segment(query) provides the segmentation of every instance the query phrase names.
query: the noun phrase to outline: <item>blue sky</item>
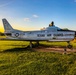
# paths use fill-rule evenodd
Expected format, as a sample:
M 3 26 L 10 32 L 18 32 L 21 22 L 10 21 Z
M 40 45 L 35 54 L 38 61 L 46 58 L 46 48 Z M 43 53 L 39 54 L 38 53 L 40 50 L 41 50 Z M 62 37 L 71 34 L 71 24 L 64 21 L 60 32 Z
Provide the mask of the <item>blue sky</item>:
M 27 31 L 28 30 L 34 30 L 38 29 L 37 30 L 44 27 L 47 27 L 51 21 L 54 21 L 56 26 L 60 27 L 61 28 L 68 28 L 74 30 L 76 30 L 76 0 L 0 0 L 0 32 L 3 28 L 2 21 L 1 22 L 2 18 L 6 18 L 9 21 L 13 28 Z

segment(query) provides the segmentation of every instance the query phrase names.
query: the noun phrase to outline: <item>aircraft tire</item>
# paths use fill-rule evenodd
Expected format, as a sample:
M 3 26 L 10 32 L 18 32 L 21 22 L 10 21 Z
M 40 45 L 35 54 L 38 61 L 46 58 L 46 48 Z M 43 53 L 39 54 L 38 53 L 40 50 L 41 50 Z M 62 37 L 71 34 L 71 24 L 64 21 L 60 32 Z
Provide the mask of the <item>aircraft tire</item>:
M 71 45 L 66 46 L 70 49 L 72 49 L 74 47 Z

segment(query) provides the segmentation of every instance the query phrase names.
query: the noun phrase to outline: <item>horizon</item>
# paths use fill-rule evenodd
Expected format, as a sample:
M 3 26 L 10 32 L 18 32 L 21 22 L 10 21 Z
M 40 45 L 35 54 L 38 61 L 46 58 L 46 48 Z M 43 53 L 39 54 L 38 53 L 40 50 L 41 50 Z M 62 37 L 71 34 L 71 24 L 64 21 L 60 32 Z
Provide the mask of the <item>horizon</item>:
M 4 32 L 3 24 L 2 23 L 2 19 L 5 18 L 6 18 L 13 28 L 16 29 L 25 31 L 34 30 L 39 30 L 44 27 L 48 27 L 48 26 L 52 20 L 53 21 L 54 21 L 56 26 L 60 27 L 61 28 L 67 28 L 71 30 L 76 30 L 76 13 L 75 15 L 76 11 L 76 0 L 10 0 L 12 1 L 8 0 L 3 0 L 1 1 L 0 2 L 0 32 Z

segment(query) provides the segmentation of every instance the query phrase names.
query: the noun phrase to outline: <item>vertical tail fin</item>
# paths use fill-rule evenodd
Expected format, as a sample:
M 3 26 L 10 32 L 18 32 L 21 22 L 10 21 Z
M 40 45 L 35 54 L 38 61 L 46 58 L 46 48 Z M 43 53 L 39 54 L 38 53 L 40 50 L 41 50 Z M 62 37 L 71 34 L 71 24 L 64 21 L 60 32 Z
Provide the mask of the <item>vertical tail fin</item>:
M 2 19 L 3 24 L 5 32 L 10 31 L 14 30 L 13 29 L 11 25 L 10 25 L 6 19 Z

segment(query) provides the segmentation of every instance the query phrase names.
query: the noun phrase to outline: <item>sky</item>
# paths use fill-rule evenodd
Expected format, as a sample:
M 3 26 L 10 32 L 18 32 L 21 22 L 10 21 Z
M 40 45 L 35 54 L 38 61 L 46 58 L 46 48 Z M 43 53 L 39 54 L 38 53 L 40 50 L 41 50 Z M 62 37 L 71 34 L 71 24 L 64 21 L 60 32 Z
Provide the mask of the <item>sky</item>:
M 44 27 L 48 27 L 48 25 L 52 22 L 50 21 L 54 21 L 55 25 L 61 28 L 67 28 L 72 30 L 76 30 L 76 0 L 0 0 L 0 31 L 2 31 L 3 33 L 4 30 L 2 22 L 2 19 L 5 18 L 7 19 L 14 29 L 22 30 L 25 31 L 34 30 L 38 30 Z

